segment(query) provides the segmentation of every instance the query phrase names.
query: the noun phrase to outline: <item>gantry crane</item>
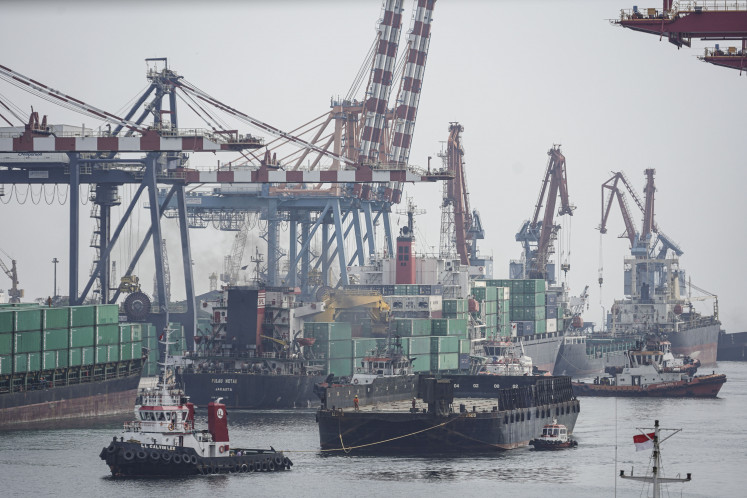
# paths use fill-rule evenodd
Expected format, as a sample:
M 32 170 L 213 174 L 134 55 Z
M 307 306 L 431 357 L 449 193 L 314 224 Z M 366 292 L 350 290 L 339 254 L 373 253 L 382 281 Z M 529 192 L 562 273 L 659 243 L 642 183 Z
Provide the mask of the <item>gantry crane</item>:
M 11 268 L 9 269 L 0 257 L 0 267 L 3 271 L 11 280 L 12 285 L 9 291 L 9 303 L 20 303 L 20 298 L 22 298 L 24 294 L 23 289 L 18 289 L 17 262 L 14 258 L 10 257 L 6 252 L 1 250 L 11 261 Z
M 549 159 L 534 213 L 533 218 L 524 222 L 516 236 L 516 240 L 524 246 L 523 261 L 520 270 L 512 269 L 510 278 L 521 278 L 544 279 L 554 283 L 555 279 L 554 273 L 548 271 L 548 265 L 550 254 L 554 251 L 553 244 L 560 227 L 554 224 L 556 202 L 558 195 L 562 201 L 557 216 L 572 215 L 575 208 L 569 201 L 565 160 L 559 145 L 554 145 L 548 152 Z M 544 211 L 542 220 L 538 219 L 544 205 Z

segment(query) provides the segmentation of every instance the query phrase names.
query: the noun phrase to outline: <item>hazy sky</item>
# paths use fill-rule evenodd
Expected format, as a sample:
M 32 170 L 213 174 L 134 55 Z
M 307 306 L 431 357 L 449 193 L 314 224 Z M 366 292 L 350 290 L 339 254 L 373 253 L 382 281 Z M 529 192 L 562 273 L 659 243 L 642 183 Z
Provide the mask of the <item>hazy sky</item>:
M 609 21 L 633 5 L 618 1 L 436 1 L 431 42 L 410 162 L 424 166 L 447 138 L 450 120 L 463 124 L 471 205 L 482 213 L 486 234 L 480 250 L 495 257 L 496 277 L 507 277 L 509 260 L 520 257 L 520 247 L 513 237 L 524 219 L 531 218 L 551 145 L 559 143 L 566 158 L 570 198 L 577 207 L 571 223 L 569 285 L 578 293 L 589 283 L 592 291 L 587 320 L 598 321 L 613 299 L 622 297 L 622 260 L 628 251 L 628 240 L 615 238 L 625 229 L 615 206 L 603 244 L 604 284 L 601 295 L 597 283 L 600 260 L 600 185 L 615 171 L 623 170 L 641 193 L 645 168 L 655 168 L 657 224 L 686 251 L 680 261 L 696 285 L 718 294 L 722 321 L 728 331 L 745 330 L 744 294 L 746 237 L 742 216 L 747 210 L 743 189 L 747 176 L 738 147 L 744 142 L 745 78 L 736 71 L 704 64 L 695 57 L 714 42 L 695 41 L 692 48 L 678 49 L 664 40 L 612 26 Z M 3 2 L 0 20 L 1 64 L 104 109 L 119 112 L 146 86 L 145 57 L 168 57 L 171 67 L 203 90 L 250 115 L 289 130 L 328 110 L 330 96 L 345 95 L 373 40 L 381 5 L 380 0 L 351 2 L 126 2 L 103 6 L 101 2 Z M 52 289 L 52 257 L 60 257 L 59 286 L 67 293 L 67 206 L 25 203 L 22 207 L 14 198 L 8 205 L 0 204 L 0 247 L 18 260 L 20 280 L 30 298 L 49 295 Z M 223 255 L 230 251 L 233 234 L 208 230 L 192 232 L 198 293 L 208 289 L 208 274 L 221 268 Z M 428 214 L 418 217 L 420 251 L 438 247 L 441 186 L 428 184 L 405 189 Z M 91 120 L 27 95 L 0 80 L 0 93 L 24 109 L 32 105 L 53 123 L 99 125 Z M 81 208 L 81 247 L 87 249 L 91 233 L 89 204 Z M 411 3 L 405 4 L 402 46 L 409 23 Z M 218 157 L 207 155 L 192 163 L 213 165 Z M 140 229 L 146 227 L 146 212 L 139 209 Z M 133 252 L 125 243 L 114 259 Z M 82 268 L 87 275 L 90 258 L 84 251 Z M 7 288 L 10 281 L 0 274 L 0 287 Z M 143 280 L 151 291 L 150 276 Z

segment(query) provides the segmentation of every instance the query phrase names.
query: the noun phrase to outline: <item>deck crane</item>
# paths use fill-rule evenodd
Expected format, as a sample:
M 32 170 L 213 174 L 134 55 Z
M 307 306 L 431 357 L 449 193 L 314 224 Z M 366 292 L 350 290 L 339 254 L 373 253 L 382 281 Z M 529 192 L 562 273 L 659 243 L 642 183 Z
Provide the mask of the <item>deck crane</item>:
M 655 257 L 659 259 L 665 259 L 669 249 L 678 256 L 682 255 L 683 251 L 674 241 L 661 231 L 655 221 L 654 194 L 656 189 L 654 181 L 655 169 L 646 169 L 645 202 L 642 201 L 623 172 L 617 172 L 608 180 L 602 184 L 602 216 L 599 229 L 602 234 L 607 233 L 607 223 L 613 202 L 617 199 L 625 226 L 625 231 L 619 238 L 627 238 L 630 242 L 632 255 L 642 258 Z M 635 228 L 624 192 L 621 187 L 624 187 L 643 215 L 642 229 L 639 233 Z M 659 251 L 655 256 L 654 251 L 660 242 L 661 244 Z
M 550 254 L 554 252 L 553 243 L 557 236 L 560 226 L 554 224 L 555 209 L 557 199 L 560 195 L 561 204 L 557 216 L 572 215 L 575 208 L 569 201 L 565 160 L 559 145 L 554 145 L 548 152 L 549 159 L 542 185 L 532 220 L 525 221 L 516 236 L 516 240 L 524 246 L 523 262 L 523 271 L 512 271 L 511 278 L 521 278 L 544 279 L 554 283 L 555 277 L 553 272 L 547 270 Z M 542 220 L 538 219 L 544 204 L 544 211 Z M 545 202 L 545 193 L 547 197 Z
M 461 140 L 461 132 L 465 129 L 457 122 L 451 122 L 449 126 L 449 137 L 447 141 L 446 150 L 441 156 L 445 161 L 447 170 L 455 178 L 444 183 L 442 210 L 442 221 L 440 251 L 440 256 L 444 258 L 458 256 L 462 265 L 478 266 L 477 239 L 484 239 L 484 232 L 478 210 L 470 210 L 469 197 L 466 181 L 466 174 L 463 161 L 464 151 Z
M 24 296 L 24 292 L 23 289 L 18 289 L 17 261 L 6 253 L 2 251 L 11 261 L 11 268 L 9 269 L 0 257 L 0 267 L 3 271 L 11 280 L 12 286 L 9 290 L 9 303 L 20 303 L 20 298 Z
M 221 281 L 229 285 L 237 285 L 239 278 L 239 271 L 247 266 L 241 266 L 249 233 L 250 226 L 245 217 L 241 226 L 235 236 L 231 254 L 230 256 L 226 256 L 224 263 L 224 272 L 220 276 Z

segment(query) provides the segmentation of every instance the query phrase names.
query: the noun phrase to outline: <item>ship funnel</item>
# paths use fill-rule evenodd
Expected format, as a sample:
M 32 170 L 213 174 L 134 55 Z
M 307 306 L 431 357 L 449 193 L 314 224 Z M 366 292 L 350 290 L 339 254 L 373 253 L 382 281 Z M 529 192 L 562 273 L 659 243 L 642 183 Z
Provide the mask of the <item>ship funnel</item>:
M 208 429 L 212 436 L 215 442 L 228 442 L 229 438 L 227 422 L 227 412 L 224 404 L 219 402 L 210 402 L 207 407 L 208 411 Z

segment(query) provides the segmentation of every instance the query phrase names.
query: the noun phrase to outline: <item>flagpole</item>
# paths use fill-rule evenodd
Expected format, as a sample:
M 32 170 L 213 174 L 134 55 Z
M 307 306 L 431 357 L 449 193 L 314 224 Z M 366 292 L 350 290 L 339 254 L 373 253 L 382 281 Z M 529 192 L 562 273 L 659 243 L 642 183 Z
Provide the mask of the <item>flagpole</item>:
M 617 476 L 618 451 L 618 424 L 617 401 L 617 397 L 614 398 L 615 408 L 614 410 L 615 414 L 615 476 Z M 614 494 L 616 498 L 617 491 L 617 485 L 616 487 L 617 481 L 615 477 L 614 490 Z

